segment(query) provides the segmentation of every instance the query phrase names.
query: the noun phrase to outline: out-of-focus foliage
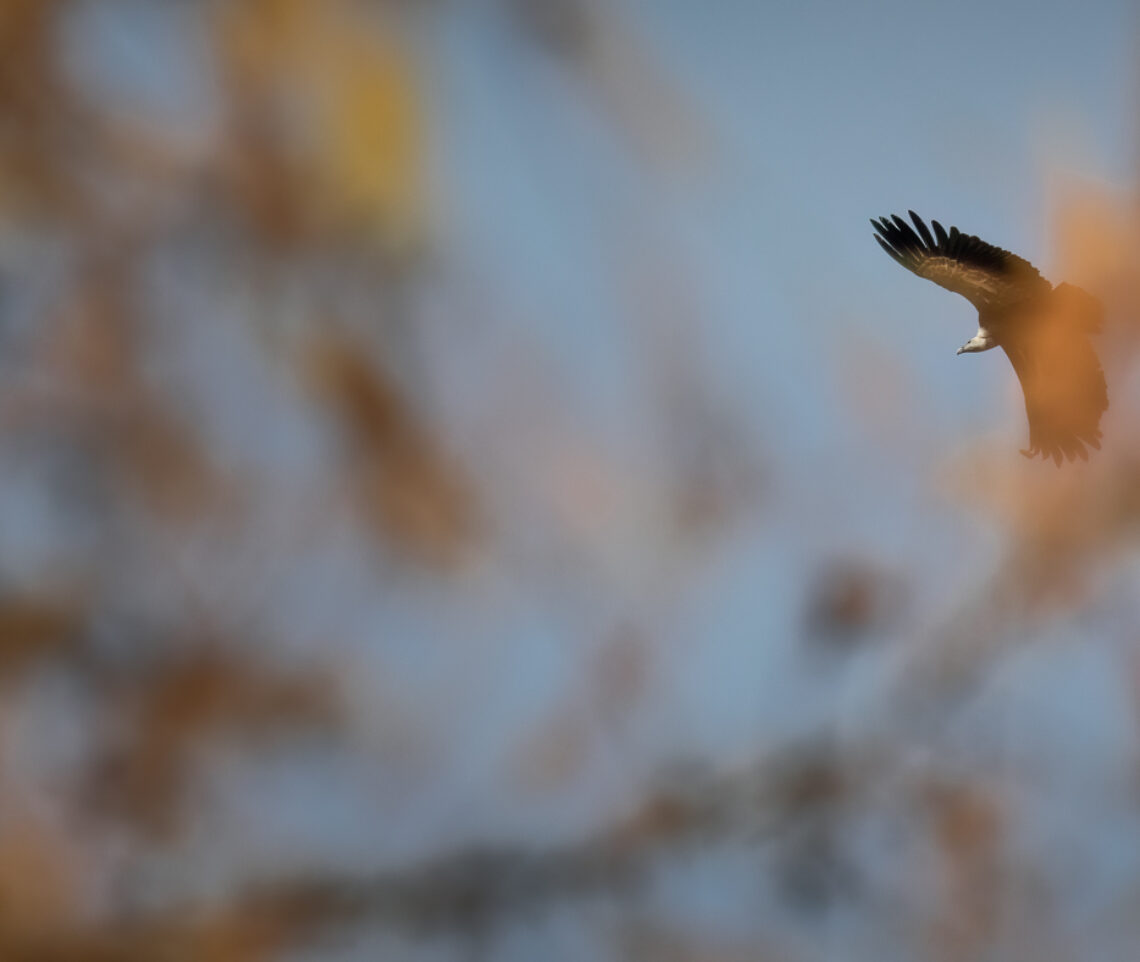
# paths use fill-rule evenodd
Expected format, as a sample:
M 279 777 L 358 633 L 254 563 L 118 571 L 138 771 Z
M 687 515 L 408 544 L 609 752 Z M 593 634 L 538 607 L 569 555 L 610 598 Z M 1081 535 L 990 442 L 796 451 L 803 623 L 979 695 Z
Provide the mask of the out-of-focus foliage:
M 498 857 L 439 863 L 453 883 L 437 887 L 430 868 L 364 885 L 345 916 L 344 882 L 326 882 L 284 838 L 281 881 L 252 868 L 215 833 L 239 833 L 243 818 L 273 818 L 281 800 L 255 780 L 276 765 L 317 786 L 315 753 L 353 759 L 357 771 L 373 766 L 366 717 L 385 717 L 381 742 L 411 759 L 420 739 L 381 694 L 385 680 L 361 681 L 345 644 L 327 633 L 361 615 L 338 616 L 321 583 L 322 562 L 346 544 L 361 582 L 382 584 L 398 571 L 448 591 L 493 530 L 477 481 L 437 418 L 418 360 L 415 298 L 433 284 L 428 101 L 416 5 L 266 0 L 130 9 L 130 4 L 16 1 L 0 7 L 0 337 L 0 438 L 6 518 L 0 579 L 0 680 L 5 684 L 0 952 L 4 959 L 270 959 L 335 922 L 379 917 L 431 930 L 482 915 L 474 896 Z M 192 49 L 193 90 L 169 90 L 155 62 L 151 80 L 182 109 L 148 107 L 149 90 L 115 87 L 113 56 L 85 56 L 91 32 L 125 31 L 129 58 L 145 52 L 147 29 L 160 50 Z M 625 627 L 598 654 L 596 711 L 618 725 L 646 670 L 638 630 Z M 679 458 L 677 531 L 718 524 L 740 492 L 703 494 L 704 453 Z M 604 839 L 533 871 L 548 891 L 576 878 L 603 889 L 623 856 Z M 540 790 L 573 769 L 575 749 L 556 723 L 521 756 L 520 779 Z M 617 58 L 591 41 L 607 98 L 627 84 Z M 661 831 L 629 827 L 619 848 L 641 849 Z M 605 34 L 598 12 L 567 8 L 593 38 Z M 319 836 L 323 818 L 317 791 L 306 830 Z M 480 897 L 504 912 L 516 889 Z M 679 425 L 676 438 L 704 438 L 702 424 Z M 715 473 L 731 486 L 733 469 L 716 453 Z M 674 409 L 686 418 L 691 396 Z
M 314 4 L 298 0 L 260 0 L 238 4 L 217 4 L 215 28 L 233 138 L 225 159 L 229 200 L 245 208 L 253 223 L 272 240 L 312 244 L 340 234 L 362 232 L 369 243 L 409 252 L 421 243 L 425 226 L 424 148 L 421 96 L 412 55 L 386 22 L 383 8 L 370 12 L 363 4 Z
M 529 330 L 490 321 L 530 306 L 486 287 L 450 248 L 435 102 L 446 46 L 428 37 L 444 2 L 7 0 L 0 5 L 0 875 L 0 960 L 140 962 L 412 957 L 437 951 L 463 958 L 827 959 L 829 925 L 855 958 L 1087 958 L 1055 948 L 1053 905 L 1069 898 L 1024 827 L 1038 787 L 1023 771 L 963 749 L 954 730 L 991 677 L 1052 625 L 1116 617 L 1129 705 L 1140 705 L 1131 596 L 1110 604 L 1134 563 L 1139 518 L 1135 362 L 1140 275 L 1133 199 L 1086 191 L 1068 198 L 1057 216 L 1054 271 L 1105 298 L 1109 321 L 1102 346 L 1112 399 L 1104 450 L 1089 465 L 1053 473 L 984 443 L 937 468 L 941 507 L 997 531 L 1000 558 L 984 577 L 946 593 L 903 566 L 836 561 L 838 546 L 796 559 L 804 532 L 779 465 L 758 454 L 750 415 L 702 358 L 699 330 L 716 315 L 688 295 L 683 256 L 667 281 L 637 282 L 637 256 L 613 267 L 631 316 L 596 355 L 600 369 L 630 336 L 627 408 L 583 414 L 612 386 L 602 374 L 569 387 L 556 349 Z M 592 0 L 503 0 L 466 15 L 501 21 L 504 57 L 535 57 L 607 124 L 647 177 L 699 170 L 718 145 L 632 13 Z M 747 745 L 657 771 L 662 757 L 691 754 L 702 718 L 717 716 L 718 685 L 746 701 L 754 676 L 785 674 L 791 701 L 826 674 L 825 705 Z M 692 613 L 719 605 L 718 583 L 769 579 L 802 617 L 781 639 L 755 638 L 761 657 L 717 665 Z M 900 407 L 885 381 L 856 362 L 847 373 L 881 435 L 893 433 L 881 411 Z M 778 571 L 754 572 L 734 554 L 741 543 L 783 538 Z M 846 666 L 872 694 L 872 722 L 843 704 Z M 698 711 L 683 707 L 683 675 L 717 676 Z M 799 664 L 801 640 L 849 657 Z M 558 270 L 537 254 L 518 274 Z
M 343 335 L 306 346 L 304 360 L 316 395 L 326 404 L 343 435 L 345 471 L 357 488 L 362 517 L 375 527 L 380 537 L 391 538 L 410 552 L 442 563 L 451 558 L 476 535 L 471 491 L 464 483 L 461 469 L 447 460 L 435 440 L 376 362 L 370 362 L 364 347 L 355 346 Z
M 808 636 L 836 646 L 859 642 L 882 634 L 896 617 L 901 603 L 902 587 L 898 578 L 870 563 L 846 560 L 833 562 L 821 572 L 811 590 L 805 617 L 805 631 Z

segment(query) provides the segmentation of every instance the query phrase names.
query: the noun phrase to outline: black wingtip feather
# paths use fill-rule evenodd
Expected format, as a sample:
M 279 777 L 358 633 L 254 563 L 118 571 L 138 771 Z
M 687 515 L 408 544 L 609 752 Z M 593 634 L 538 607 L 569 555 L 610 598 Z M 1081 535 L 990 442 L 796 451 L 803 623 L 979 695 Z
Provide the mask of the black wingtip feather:
M 904 220 L 896 215 L 893 215 L 893 219 L 900 233 L 908 247 L 919 250 L 923 250 L 924 246 L 922 241 L 911 226 Z
M 918 215 L 912 210 L 907 211 L 922 238 L 928 248 L 933 248 L 935 244 L 934 240 L 929 230 L 926 225 Z
M 887 253 L 895 260 L 899 263 L 905 266 L 902 256 L 898 253 L 881 238 L 877 235 L 874 235 L 874 238 L 879 245 Z

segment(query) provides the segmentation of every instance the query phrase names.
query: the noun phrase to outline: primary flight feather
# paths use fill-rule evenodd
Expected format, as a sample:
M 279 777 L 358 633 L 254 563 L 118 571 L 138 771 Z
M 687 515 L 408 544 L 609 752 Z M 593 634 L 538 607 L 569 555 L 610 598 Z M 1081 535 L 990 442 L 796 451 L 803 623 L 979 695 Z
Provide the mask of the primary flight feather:
M 957 353 L 974 353 L 1001 346 L 1009 358 L 1023 388 L 1029 427 L 1029 447 L 1021 452 L 1029 458 L 1039 454 L 1060 464 L 1063 459 L 1088 458 L 1086 446 L 1100 448 L 1099 419 L 1108 406 L 1106 381 L 1088 335 L 1100 331 L 1102 308 L 1092 295 L 1067 283 L 1052 286 L 1028 261 L 951 227 L 949 232 L 932 219 L 933 233 L 916 213 L 909 211 L 913 226 L 897 215 L 872 221 L 876 241 L 893 259 L 914 273 L 967 298 L 979 311 L 979 331 Z

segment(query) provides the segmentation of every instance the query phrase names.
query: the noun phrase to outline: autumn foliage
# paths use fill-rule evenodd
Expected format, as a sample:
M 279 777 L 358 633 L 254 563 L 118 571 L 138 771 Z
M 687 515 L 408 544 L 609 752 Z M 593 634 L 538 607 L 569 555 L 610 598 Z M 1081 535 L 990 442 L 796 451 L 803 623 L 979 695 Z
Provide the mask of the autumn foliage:
M 1100 351 L 1111 388 L 1103 451 L 1071 471 L 1026 463 L 989 436 L 930 467 L 931 511 L 957 512 L 996 531 L 992 570 L 946 597 L 922 591 L 920 571 L 839 547 L 779 583 L 797 614 L 774 661 L 713 666 L 675 599 L 716 607 L 708 561 L 719 544 L 721 577 L 743 578 L 730 546 L 801 534 L 772 504 L 794 499 L 740 406 L 707 375 L 693 310 L 664 282 L 629 310 L 649 431 L 624 410 L 588 426 L 618 333 L 577 388 L 524 321 L 483 349 L 485 314 L 527 314 L 526 298 L 495 300 L 471 265 L 445 257 L 449 197 L 432 178 L 439 160 L 431 70 L 447 53 L 426 38 L 435 3 L 259 0 L 133 6 L 61 0 L 3 0 L 0 16 L 0 961 L 253 962 L 306 958 L 519 957 L 707 960 L 828 958 L 827 919 L 854 931 L 852 958 L 1091 958 L 1047 938 L 1062 893 L 1020 833 L 1036 776 L 982 750 L 1001 740 L 955 730 L 992 677 L 1059 623 L 1110 635 L 1129 706 L 1140 705 L 1131 570 L 1140 523 L 1140 420 L 1134 417 L 1140 286 L 1136 198 L 1076 187 L 1055 208 L 1056 275 L 1097 293 L 1107 311 Z M 511 39 L 583 92 L 646 170 L 683 177 L 708 147 L 701 121 L 627 21 L 598 2 L 503 3 Z M 689 737 L 704 715 L 674 703 L 680 674 L 705 670 L 739 694 L 755 673 L 786 671 L 827 693 L 815 721 L 694 761 Z M 132 55 L 154 43 L 153 90 L 118 85 L 84 59 L 86 37 L 127 27 Z M 844 704 L 847 670 L 866 670 L 869 710 Z M 861 368 L 851 377 L 865 396 L 890 385 Z M 482 409 L 464 404 L 469 379 L 491 398 Z M 559 399 L 577 390 L 587 399 L 576 413 Z M 1135 807 L 1134 771 L 1117 786 Z

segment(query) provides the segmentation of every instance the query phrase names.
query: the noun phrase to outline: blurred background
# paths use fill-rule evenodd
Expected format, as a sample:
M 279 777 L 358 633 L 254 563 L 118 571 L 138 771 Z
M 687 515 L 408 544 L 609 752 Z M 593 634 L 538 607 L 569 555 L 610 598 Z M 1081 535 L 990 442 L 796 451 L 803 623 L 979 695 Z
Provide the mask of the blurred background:
M 1133 960 L 1140 940 L 1140 422 L 1135 359 L 1140 317 L 1140 16 L 1129 0 L 941 4 L 639 0 L 2 0 L 0 11 L 0 958 L 22 962 L 461 960 L 876 960 Z M 1051 278 L 1085 285 L 1106 303 L 1109 325 L 1098 345 L 1110 383 L 1103 452 L 1062 469 L 1018 456 L 1028 437 L 1019 385 L 1002 353 L 955 357 L 977 320 L 969 304 L 901 270 L 873 244 L 868 218 L 910 209 L 1023 254 Z

